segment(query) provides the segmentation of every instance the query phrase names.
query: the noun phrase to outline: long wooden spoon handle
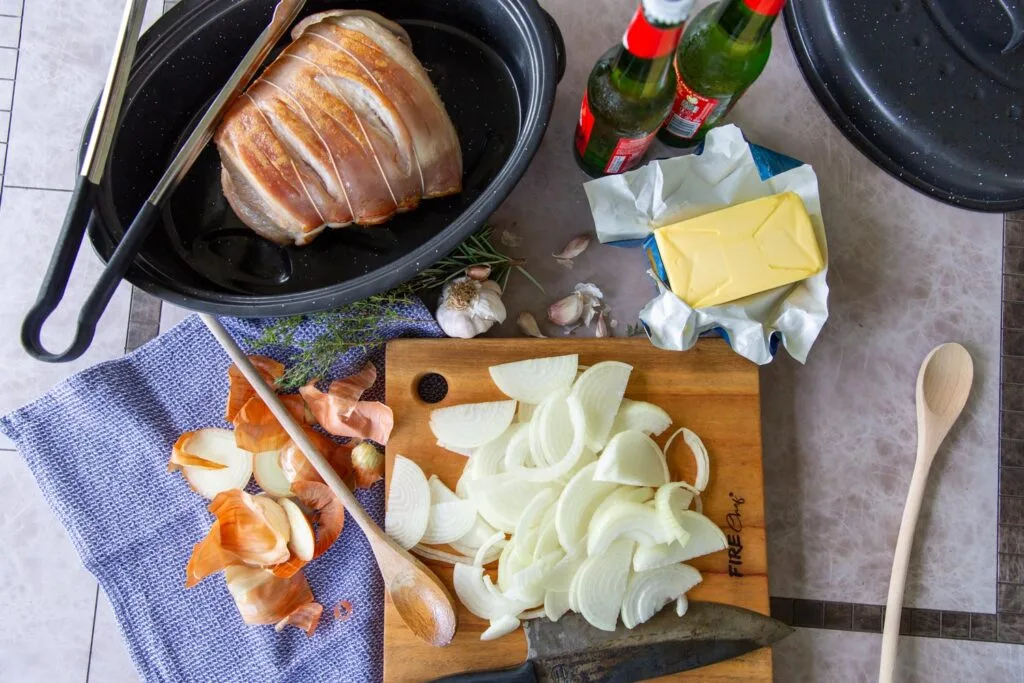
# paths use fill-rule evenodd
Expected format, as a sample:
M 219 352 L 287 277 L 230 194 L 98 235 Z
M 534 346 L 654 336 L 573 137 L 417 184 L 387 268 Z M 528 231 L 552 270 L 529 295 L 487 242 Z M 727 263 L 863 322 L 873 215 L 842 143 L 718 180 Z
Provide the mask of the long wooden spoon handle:
M 916 463 L 904 509 L 896 546 L 886 605 L 879 676 L 879 683 L 893 683 L 897 649 L 905 587 L 915 530 L 922 504 L 932 458 L 918 458 Z
M 364 509 L 327 460 L 319 451 L 276 394 L 231 336 L 215 317 L 208 314 L 199 314 L 202 320 L 282 426 L 330 488 L 341 501 L 351 516 L 367 535 L 382 535 L 380 528 Z

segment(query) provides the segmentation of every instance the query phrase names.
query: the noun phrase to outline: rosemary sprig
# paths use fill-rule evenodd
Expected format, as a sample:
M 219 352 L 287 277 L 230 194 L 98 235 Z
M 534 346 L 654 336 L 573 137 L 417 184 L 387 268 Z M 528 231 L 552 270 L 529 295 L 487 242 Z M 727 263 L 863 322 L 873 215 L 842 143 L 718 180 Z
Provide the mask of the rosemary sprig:
M 257 352 L 283 348 L 295 350 L 279 385 L 284 391 L 296 388 L 315 378 L 327 376 L 334 365 L 343 355 L 355 349 L 368 354 L 385 343 L 379 335 L 380 326 L 391 323 L 417 323 L 423 320 L 407 317 L 399 309 L 414 303 L 418 294 L 441 287 L 447 282 L 463 274 L 466 268 L 473 265 L 491 265 L 491 277 L 505 289 L 511 272 L 517 270 L 543 292 L 543 287 L 524 269 L 525 261 L 500 253 L 490 242 L 492 227 L 485 226 L 458 246 L 454 252 L 423 271 L 406 284 L 331 311 L 276 319 L 267 326 L 259 337 L 251 342 L 252 349 Z M 309 338 L 296 336 L 299 328 L 308 323 L 310 328 L 320 332 Z

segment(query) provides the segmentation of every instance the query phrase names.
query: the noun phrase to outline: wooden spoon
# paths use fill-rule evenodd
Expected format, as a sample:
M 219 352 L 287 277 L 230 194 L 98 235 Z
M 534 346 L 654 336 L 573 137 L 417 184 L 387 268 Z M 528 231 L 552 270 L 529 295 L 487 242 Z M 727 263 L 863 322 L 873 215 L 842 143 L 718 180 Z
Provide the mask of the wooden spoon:
M 916 399 L 918 430 L 918 445 L 915 465 L 898 536 L 886 607 L 879 678 L 880 683 L 892 683 L 894 674 L 896 653 L 905 586 L 914 533 L 922 503 L 928 475 L 937 450 L 964 408 L 973 380 L 973 365 L 971 357 L 964 347 L 955 343 L 945 343 L 932 350 L 921 365 L 916 386 Z
M 236 343 L 215 317 L 200 313 L 200 317 L 283 427 L 341 502 L 363 532 L 370 544 L 386 587 L 398 612 L 410 629 L 419 637 L 435 646 L 447 646 L 453 638 L 457 624 L 457 615 L 452 597 L 435 574 L 387 535 L 366 512 L 332 467 L 311 441 L 283 404 Z

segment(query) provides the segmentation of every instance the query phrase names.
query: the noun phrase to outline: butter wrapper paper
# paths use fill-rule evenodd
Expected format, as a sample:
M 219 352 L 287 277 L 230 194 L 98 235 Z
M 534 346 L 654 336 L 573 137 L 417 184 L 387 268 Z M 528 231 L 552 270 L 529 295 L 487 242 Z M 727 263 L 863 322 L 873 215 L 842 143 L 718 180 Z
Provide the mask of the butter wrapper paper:
M 827 268 L 805 280 L 721 305 L 694 309 L 676 296 L 654 270 L 647 271 L 656 282 L 660 293 L 643 307 L 639 315 L 653 344 L 664 349 L 687 350 L 694 345 L 701 334 L 718 331 L 737 353 L 760 365 L 771 362 L 778 340 L 792 357 L 803 363 L 827 319 L 828 286 L 826 282 L 828 255 L 816 175 L 809 165 L 746 142 L 737 126 L 727 125 L 709 132 L 702 153 L 652 162 L 634 171 L 591 181 L 584 184 L 600 242 L 624 246 L 642 246 L 654 229 L 739 203 L 790 190 L 800 196 L 811 219 Z

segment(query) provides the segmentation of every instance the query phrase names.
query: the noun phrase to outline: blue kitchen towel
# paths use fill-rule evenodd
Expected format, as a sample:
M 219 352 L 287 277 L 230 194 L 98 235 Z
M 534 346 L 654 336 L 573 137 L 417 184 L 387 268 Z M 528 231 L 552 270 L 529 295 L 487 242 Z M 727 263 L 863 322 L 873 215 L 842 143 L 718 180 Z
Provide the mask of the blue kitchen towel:
M 173 329 L 124 358 L 98 365 L 66 380 L 37 401 L 0 419 L 0 430 L 16 442 L 45 497 L 67 531 L 86 568 L 96 576 L 110 600 L 130 654 L 143 680 L 172 682 L 377 681 L 382 677 L 383 587 L 366 540 L 351 519 L 330 551 L 304 569 L 315 597 L 325 607 L 318 631 L 310 638 L 291 626 L 279 634 L 270 626 L 243 625 L 220 573 L 189 590 L 184 589 L 185 567 L 194 544 L 205 535 L 212 521 L 204 499 L 189 489 L 180 474 L 165 472 L 171 446 L 182 432 L 210 426 L 228 426 L 223 419 L 229 358 L 195 315 Z M 399 318 L 379 327 L 381 340 L 404 336 L 436 337 L 443 335 L 425 306 L 419 303 L 401 307 Z M 242 345 L 257 336 L 268 321 L 223 319 L 223 323 Z M 383 520 L 383 485 L 356 494 L 378 523 Z M 344 376 L 357 370 L 368 356 L 354 350 L 342 356 L 331 375 Z M 352 617 L 345 622 L 334 619 L 333 606 L 343 599 L 352 603 Z M 298 339 L 317 334 L 316 325 L 308 320 L 299 330 Z M 268 353 L 285 362 L 294 349 L 278 348 Z M 382 399 L 383 373 L 370 395 Z M 383 351 L 379 350 L 371 358 L 383 371 Z

